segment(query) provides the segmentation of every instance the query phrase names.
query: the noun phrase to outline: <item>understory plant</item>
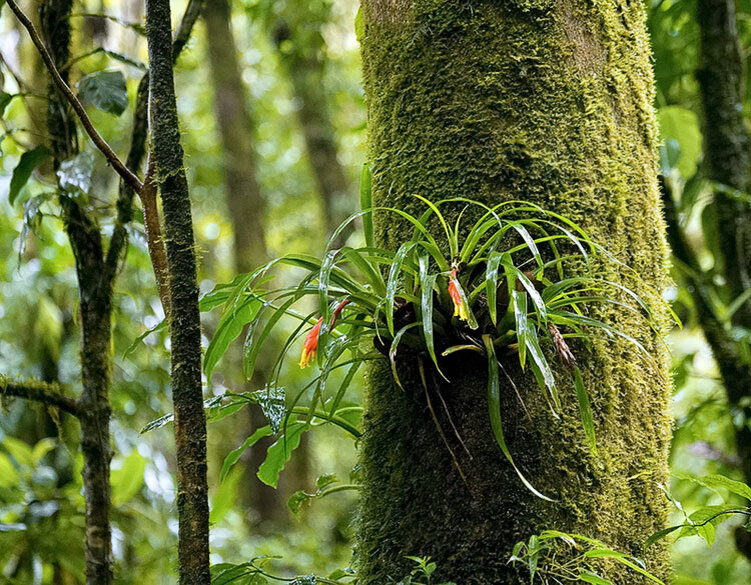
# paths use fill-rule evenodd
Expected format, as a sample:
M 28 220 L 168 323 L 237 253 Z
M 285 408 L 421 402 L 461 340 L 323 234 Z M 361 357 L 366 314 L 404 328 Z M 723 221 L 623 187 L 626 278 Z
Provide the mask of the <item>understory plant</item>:
M 519 565 L 528 573 L 530 585 L 563 585 L 575 583 L 597 585 L 614 585 L 614 582 L 603 576 L 603 570 L 608 562 L 623 566 L 627 572 L 640 575 L 648 582 L 664 585 L 663 581 L 648 571 L 643 561 L 638 558 L 613 549 L 601 541 L 578 534 L 571 534 L 553 530 L 546 530 L 537 535 L 532 535 L 528 540 L 517 542 L 508 563 Z
M 649 305 L 630 288 L 594 274 L 593 261 L 610 262 L 625 279 L 639 280 L 633 271 L 618 262 L 581 227 L 568 218 L 525 201 L 508 201 L 492 207 L 462 197 L 433 202 L 417 195 L 426 208 L 420 217 L 395 208 L 371 207 L 368 192 L 363 193 L 363 209 L 343 223 L 332 236 L 322 258 L 292 253 L 275 259 L 228 284 L 218 286 L 202 300 L 204 308 L 223 307 L 215 335 L 206 352 L 204 366 L 208 378 L 229 343 L 247 327 L 243 356 L 244 375 L 250 380 L 265 344 L 284 318 L 296 323 L 274 360 L 266 388 L 251 395 L 229 394 L 219 408 L 235 409 L 250 401 L 265 403 L 283 396 L 281 374 L 289 353 L 300 351 L 299 366 L 316 368 L 305 388 L 289 400 L 282 421 L 276 416 L 267 435 L 282 428 L 281 466 L 299 441 L 300 435 L 312 425 L 335 423 L 359 437 L 358 429 L 346 429 L 353 407 L 345 405 L 345 395 L 363 364 L 375 360 L 388 360 L 395 383 L 404 390 L 417 387 L 461 477 L 465 477 L 432 405 L 440 404 L 451 421 L 442 393 L 452 384 L 445 367 L 447 356 L 467 352 L 483 356 L 487 364 L 487 404 L 492 432 L 499 447 L 524 484 L 539 497 L 549 499 L 534 488 L 518 468 L 503 436 L 501 386 L 504 379 L 525 404 L 509 367 L 516 360 L 522 372 L 530 370 L 553 416 L 560 417 L 562 402 L 550 359 L 558 359 L 566 367 L 576 394 L 584 437 L 595 456 L 597 449 L 591 404 L 570 341 L 575 338 L 584 352 L 595 335 L 625 339 L 650 358 L 641 343 L 598 317 L 598 306 L 615 305 L 653 323 Z M 373 245 L 372 213 L 379 213 L 383 219 L 407 222 L 413 227 L 413 236 L 393 251 Z M 331 247 L 349 223 L 362 217 L 366 242 L 364 247 Z M 279 266 L 292 267 L 295 281 L 275 289 L 271 284 Z M 399 375 L 407 365 L 417 379 L 408 385 Z M 344 369 L 342 381 L 331 391 L 329 378 Z M 445 209 L 461 210 L 453 225 L 446 218 Z M 313 396 L 305 407 L 300 404 L 304 396 Z M 241 449 L 255 442 L 252 436 Z

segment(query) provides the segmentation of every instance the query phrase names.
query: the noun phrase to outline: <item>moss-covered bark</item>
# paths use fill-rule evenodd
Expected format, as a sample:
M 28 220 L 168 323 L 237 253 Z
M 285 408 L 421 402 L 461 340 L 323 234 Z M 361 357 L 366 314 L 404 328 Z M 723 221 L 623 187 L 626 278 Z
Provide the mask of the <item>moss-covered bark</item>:
M 492 204 L 511 199 L 526 199 L 570 217 L 642 275 L 644 283 L 627 283 L 649 297 L 648 285 L 660 289 L 665 280 L 666 248 L 656 177 L 656 130 L 652 106 L 652 76 L 642 3 L 571 0 L 486 1 L 368 0 L 363 3 L 365 29 L 362 41 L 375 205 L 392 205 L 414 212 L 422 210 L 414 193 L 436 200 L 460 195 Z M 644 322 L 618 309 L 601 315 L 645 344 L 654 358 L 651 364 L 630 345 L 604 340 L 594 341 L 592 352 L 579 347 L 577 352 L 593 402 L 600 455 L 593 458 L 586 446 L 570 382 L 560 381 L 565 407 L 562 421 L 554 421 L 530 378 L 514 371 L 532 418 L 525 419 L 511 389 L 506 389 L 503 415 L 511 451 L 534 485 L 557 501 L 544 503 L 524 488 L 493 441 L 488 421 L 483 362 L 458 361 L 449 367 L 452 384 L 443 391 L 456 424 L 473 458 L 460 461 L 469 483 L 463 484 L 418 393 L 398 391 L 385 371 L 370 372 L 362 456 L 364 483 L 358 546 L 360 583 L 379 584 L 404 575 L 409 564 L 404 555 L 431 555 L 439 567 L 439 578 L 467 585 L 518 583 L 521 579 L 506 562 L 514 543 L 545 527 L 580 532 L 599 538 L 624 551 L 641 554 L 645 538 L 665 524 L 666 504 L 658 485 L 666 480 L 666 452 L 670 436 L 669 397 L 666 351 Z M 393 222 L 393 215 L 375 217 L 378 244 L 392 248 L 411 236 L 410 227 Z M 650 569 L 666 578 L 669 572 L 666 548 L 654 547 L 648 557 Z M 608 576 L 621 585 L 643 582 L 612 567 Z M 608 278 L 625 282 L 624 270 L 604 263 L 600 268 Z
M 200 318 L 191 207 L 179 131 L 173 71 L 173 50 L 170 25 L 171 15 L 169 0 L 146 0 L 146 20 L 149 57 L 150 110 L 152 137 L 152 153 L 163 203 L 171 311 L 169 322 L 171 345 L 171 377 L 175 419 L 174 426 L 177 461 L 178 547 L 179 581 L 181 585 L 206 585 L 210 584 L 209 555 L 209 512 L 206 470 L 206 421 L 203 406 L 201 375 Z
M 83 390 L 75 409 L 81 425 L 81 449 L 84 461 L 82 474 L 86 506 L 86 580 L 89 585 L 109 585 L 113 578 L 110 515 L 110 492 L 109 473 L 112 454 L 109 429 L 111 411 L 109 403 L 111 323 L 112 276 L 106 273 L 104 263 L 104 250 L 100 230 L 87 211 L 61 189 L 59 199 L 66 231 L 74 254 L 79 292 L 79 311 L 81 331 L 80 359 Z M 79 152 L 75 121 L 72 110 L 54 83 L 50 81 L 47 121 L 55 170 L 63 161 Z M 56 67 L 61 68 L 69 60 L 71 0 L 47 0 L 40 6 L 40 21 L 45 40 Z M 67 83 L 67 70 L 61 74 Z

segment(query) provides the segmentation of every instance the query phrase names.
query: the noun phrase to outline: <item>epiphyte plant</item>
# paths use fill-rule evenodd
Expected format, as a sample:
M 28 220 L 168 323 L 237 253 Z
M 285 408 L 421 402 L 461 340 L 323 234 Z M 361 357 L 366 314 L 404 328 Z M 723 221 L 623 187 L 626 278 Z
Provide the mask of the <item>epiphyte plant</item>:
M 224 307 L 217 332 L 206 353 L 205 368 L 208 376 L 228 343 L 247 324 L 243 363 L 244 375 L 250 380 L 263 345 L 284 316 L 297 322 L 275 359 L 267 386 L 270 392 L 279 388 L 284 359 L 303 337 L 299 367 L 316 366 L 317 371 L 307 388 L 313 389 L 306 420 L 334 419 L 358 370 L 369 360 L 388 360 L 395 383 L 404 390 L 398 365 L 408 359 L 418 374 L 429 412 L 462 478 L 466 479 L 434 411 L 428 388 L 437 393 L 448 417 L 452 420 L 440 393 L 447 356 L 461 352 L 474 352 L 487 360 L 487 399 L 492 432 L 503 454 L 527 488 L 541 498 L 548 499 L 531 485 L 517 466 L 503 436 L 501 390 L 502 376 L 524 402 L 509 370 L 510 359 L 517 359 L 522 372 L 530 369 L 554 417 L 561 415 L 561 399 L 546 348 L 551 347 L 570 374 L 577 398 L 584 436 L 594 456 L 597 448 L 592 410 L 586 388 L 568 339 L 582 339 L 584 348 L 596 333 L 625 339 L 649 357 L 641 343 L 594 314 L 593 305 L 613 304 L 653 321 L 650 306 L 630 288 L 592 274 L 592 259 L 599 256 L 616 263 L 635 280 L 639 277 L 620 263 L 590 237 L 584 229 L 566 217 L 524 201 L 509 201 L 490 207 L 464 197 L 433 202 L 416 195 L 426 208 L 419 218 L 401 209 L 365 205 L 333 234 L 322 258 L 301 254 L 289 254 L 273 260 L 210 293 Z M 394 251 L 376 247 L 373 242 L 372 213 L 389 214 L 412 225 L 414 235 Z M 330 247 L 345 226 L 362 216 L 366 241 L 364 247 Z M 283 264 L 305 272 L 294 284 L 273 289 L 269 270 Z M 327 397 L 326 385 L 330 375 L 341 368 L 348 368 L 337 390 Z M 445 205 L 461 209 L 453 226 L 442 211 Z M 465 211 L 480 209 L 472 225 L 464 225 Z M 311 297 L 316 307 L 309 314 L 296 309 Z M 299 394 L 287 412 L 300 414 Z

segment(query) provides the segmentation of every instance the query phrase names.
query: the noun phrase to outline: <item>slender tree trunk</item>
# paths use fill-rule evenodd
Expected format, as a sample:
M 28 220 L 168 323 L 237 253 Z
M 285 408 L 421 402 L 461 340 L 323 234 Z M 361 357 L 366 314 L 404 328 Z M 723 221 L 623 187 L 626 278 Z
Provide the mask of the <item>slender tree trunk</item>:
M 652 72 L 642 4 L 637 2 L 590 3 L 583 0 L 516 0 L 502 3 L 490 1 L 365 0 L 362 45 L 375 205 L 394 206 L 420 215 L 422 207 L 412 194 L 438 199 L 466 196 L 492 205 L 506 200 L 524 199 L 572 218 L 658 290 L 665 284 L 666 248 L 657 182 L 655 118 L 652 109 Z M 403 555 L 429 555 L 439 564 L 435 581 L 450 580 L 464 585 L 517 584 L 521 578 L 507 562 L 514 544 L 545 528 L 584 533 L 631 553 L 642 554 L 645 538 L 665 525 L 667 505 L 658 486 L 667 480 L 667 449 L 670 439 L 668 363 L 666 351 L 644 322 L 615 307 L 599 315 L 644 343 L 654 359 L 652 365 L 631 346 L 599 339 L 576 351 L 593 404 L 600 456 L 593 456 L 586 447 L 570 381 L 560 376 L 565 405 L 562 420 L 554 422 L 530 375 L 512 370 L 531 416 L 526 419 L 511 388 L 504 389 L 503 414 L 511 452 L 535 486 L 556 502 L 538 500 L 520 482 L 494 442 L 488 421 L 484 362 L 451 365 L 451 386 L 442 390 L 459 431 L 474 459 L 460 461 L 468 482 L 462 483 L 418 393 L 397 389 L 386 371 L 375 371 L 368 377 L 367 406 L 361 456 L 363 483 L 358 539 L 359 583 L 373 585 L 402 577 L 410 567 Z M 393 249 L 410 237 L 413 229 L 384 214 L 375 215 L 377 244 Z M 644 284 L 633 283 L 619 267 L 601 260 L 600 274 L 654 299 Z M 665 546 L 649 550 L 649 569 L 668 579 L 670 569 Z M 611 567 L 606 576 L 622 585 L 641 584 L 643 579 Z
M 206 585 L 210 584 L 208 526 L 209 510 L 206 471 L 206 421 L 203 407 L 201 374 L 200 319 L 191 208 L 180 140 L 172 64 L 172 47 L 169 0 L 147 0 L 146 16 L 150 80 L 150 110 L 154 161 L 163 204 L 171 306 L 170 327 L 172 388 L 175 418 L 174 424 L 177 459 L 179 537 L 178 548 L 179 578 L 181 585 Z
M 705 161 L 710 179 L 743 192 L 748 191 L 751 168 L 749 153 L 749 137 L 743 114 L 743 97 L 745 70 L 739 38 L 734 0 L 698 0 L 701 65 L 697 72 L 704 112 Z M 697 304 L 702 325 L 723 379 L 735 429 L 735 442 L 746 482 L 751 483 L 751 364 L 741 355 L 739 344 L 715 317 L 708 303 L 699 297 Z M 716 192 L 714 200 L 720 238 L 721 262 L 731 299 L 736 298 L 751 286 L 751 206 L 726 194 Z M 734 325 L 751 328 L 751 301 L 746 301 L 733 317 Z M 736 544 L 740 552 L 751 560 L 751 539 L 741 526 L 736 531 Z M 694 297 L 701 295 L 701 283 L 696 283 Z
M 331 235 L 338 226 L 352 211 L 352 199 L 348 191 L 350 187 L 345 171 L 338 159 L 338 147 L 325 91 L 324 77 L 325 69 L 325 43 L 319 28 L 327 15 L 312 12 L 316 9 L 293 3 L 288 10 L 292 17 L 277 22 L 273 34 L 283 67 L 291 82 L 294 96 L 299 105 L 297 112 L 317 188 L 321 198 L 327 235 Z M 351 232 L 351 227 L 343 233 L 338 244 L 342 245 Z M 316 8 L 324 4 L 316 3 Z
M 208 51 L 215 96 L 214 103 L 224 163 L 226 200 L 234 233 L 234 263 L 238 273 L 248 273 L 267 261 L 265 240 L 264 201 L 257 178 L 253 134 L 253 125 L 231 25 L 231 10 L 227 0 L 215 0 L 207 4 L 203 16 L 206 23 Z M 246 460 L 249 472 L 245 492 L 250 514 L 248 516 L 253 525 L 279 519 L 287 511 L 278 491 L 257 479 L 255 472 L 265 458 L 266 449 L 274 440 L 270 437 L 260 441 L 249 450 Z M 247 410 L 250 434 L 267 423 L 260 407 L 250 406 Z M 249 392 L 263 387 L 266 382 L 266 368 L 261 363 L 248 385 Z
M 700 86 L 705 117 L 705 158 L 710 179 L 745 192 L 749 185 L 751 162 L 749 155 L 749 139 L 743 115 L 742 98 L 745 71 L 738 34 L 734 0 L 698 0 L 698 17 L 700 28 L 701 67 L 697 74 Z M 731 408 L 742 417 L 736 424 L 736 443 L 746 481 L 751 483 L 751 409 L 751 404 L 744 405 L 751 397 L 751 368 L 741 358 L 735 341 L 718 324 L 712 325 L 705 321 L 705 330 L 722 375 Z M 719 226 L 720 242 L 726 280 L 732 298 L 736 298 L 751 286 L 751 205 L 718 192 L 714 201 Z M 747 301 L 734 317 L 735 324 L 751 329 L 751 302 Z
M 61 192 L 59 197 L 66 229 L 74 253 L 80 298 L 79 309 L 81 328 L 81 365 L 83 392 L 78 402 L 79 408 L 78 415 L 81 425 L 81 449 L 84 457 L 83 480 L 86 503 L 86 575 L 88 585 L 109 585 L 112 581 L 109 468 L 112 455 L 109 431 L 110 408 L 108 400 L 110 370 L 111 308 L 111 282 L 105 275 L 101 234 L 97 226 L 70 196 Z M 48 116 L 48 124 L 56 171 L 60 162 L 78 153 L 78 148 L 75 123 L 66 101 L 60 97 L 54 84 L 50 81 Z M 71 0 L 47 0 L 41 7 L 41 26 L 51 54 L 58 69 L 67 63 L 69 57 Z

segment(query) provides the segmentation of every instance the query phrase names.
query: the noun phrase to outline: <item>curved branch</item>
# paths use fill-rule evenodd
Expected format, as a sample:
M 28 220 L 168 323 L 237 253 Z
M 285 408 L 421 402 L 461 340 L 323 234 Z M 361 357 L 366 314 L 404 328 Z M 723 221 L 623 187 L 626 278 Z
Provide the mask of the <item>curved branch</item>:
M 82 104 L 61 76 L 45 45 L 33 24 L 18 6 L 15 0 L 7 0 L 7 5 L 26 29 L 43 60 L 54 82 L 78 116 L 84 128 L 97 147 L 103 154 L 108 162 L 131 188 L 138 192 L 142 189 L 142 183 L 135 173 L 125 165 L 96 129 L 87 114 Z
M 203 0 L 190 0 L 181 21 L 172 43 L 172 61 L 174 66 L 182 50 L 189 40 L 193 26 L 200 15 L 203 4 Z
M 20 398 L 40 403 L 52 407 L 56 407 L 76 417 L 80 416 L 80 411 L 78 403 L 75 399 L 62 394 L 62 388 L 59 384 L 53 383 L 48 383 L 35 380 L 12 380 L 4 376 L 0 376 L 0 397 L 8 396 Z

